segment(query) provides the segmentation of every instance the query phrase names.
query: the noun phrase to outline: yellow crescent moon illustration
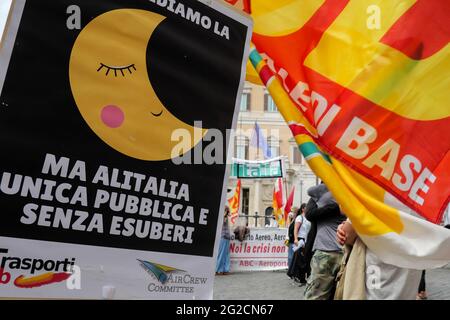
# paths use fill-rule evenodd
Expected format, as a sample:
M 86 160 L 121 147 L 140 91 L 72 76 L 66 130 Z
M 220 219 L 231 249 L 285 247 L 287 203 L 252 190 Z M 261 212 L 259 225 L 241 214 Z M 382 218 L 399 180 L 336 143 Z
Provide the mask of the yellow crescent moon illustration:
M 178 129 L 190 134 L 192 148 L 201 140 L 207 130 L 195 128 L 183 122 L 170 113 L 160 101 L 152 88 L 147 70 L 146 54 L 149 41 L 153 32 L 166 17 L 145 10 L 129 9 L 119 9 L 107 12 L 93 19 L 79 34 L 72 49 L 69 65 L 69 79 L 75 101 L 82 116 L 89 126 L 103 141 L 116 150 L 128 156 L 143 160 L 154 161 L 166 160 L 179 155 L 172 155 L 172 150 L 180 141 L 171 141 L 172 132 Z

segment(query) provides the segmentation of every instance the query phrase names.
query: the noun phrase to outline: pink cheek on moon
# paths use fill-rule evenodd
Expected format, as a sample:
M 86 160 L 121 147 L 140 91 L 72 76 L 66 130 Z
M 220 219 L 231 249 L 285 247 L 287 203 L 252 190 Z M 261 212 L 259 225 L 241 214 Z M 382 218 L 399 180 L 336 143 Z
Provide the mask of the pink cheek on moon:
M 121 126 L 124 120 L 124 114 L 122 110 L 117 106 L 113 105 L 109 105 L 104 107 L 101 111 L 101 119 L 105 125 L 111 128 L 117 128 Z

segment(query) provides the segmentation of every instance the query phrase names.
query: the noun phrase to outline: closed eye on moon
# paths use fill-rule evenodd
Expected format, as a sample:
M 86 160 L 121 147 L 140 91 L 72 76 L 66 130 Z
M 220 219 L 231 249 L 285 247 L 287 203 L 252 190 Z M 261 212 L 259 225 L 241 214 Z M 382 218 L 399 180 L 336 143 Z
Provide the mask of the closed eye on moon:
M 101 63 L 100 62 L 100 66 L 97 70 L 97 72 L 101 71 L 102 69 L 106 69 L 106 71 L 105 76 L 109 76 L 108 75 L 112 69 L 116 78 L 119 71 L 121 73 L 124 78 L 125 74 L 124 70 L 128 70 L 129 74 L 132 74 L 132 70 L 136 71 L 137 70 L 134 64 L 131 64 L 127 66 L 109 66 L 105 64 Z
M 152 115 L 156 117 L 158 117 L 162 115 L 163 111 L 162 109 L 159 113 L 155 113 L 151 112 Z

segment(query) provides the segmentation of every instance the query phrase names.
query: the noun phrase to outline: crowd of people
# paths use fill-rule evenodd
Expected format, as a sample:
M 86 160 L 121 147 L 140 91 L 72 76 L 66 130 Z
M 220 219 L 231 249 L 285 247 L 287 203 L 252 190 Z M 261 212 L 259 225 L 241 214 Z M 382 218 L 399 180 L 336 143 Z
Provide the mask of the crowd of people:
M 306 300 L 339 300 L 343 299 L 374 300 L 388 299 L 393 300 L 409 300 L 413 299 L 422 300 L 427 299 L 425 279 L 425 271 L 401 268 L 384 263 L 360 240 L 351 223 L 324 184 L 308 189 L 309 202 L 293 214 L 293 219 L 290 223 L 289 230 L 293 229 L 293 232 L 289 232 L 289 241 L 294 250 L 298 242 L 302 250 L 290 251 L 288 260 L 289 264 L 287 275 L 301 286 L 306 285 L 304 295 Z M 375 266 L 380 271 L 377 285 L 370 285 L 367 280 Z M 445 228 L 450 228 L 450 223 L 447 211 L 444 222 Z M 301 232 L 304 223 L 308 225 L 302 230 L 310 230 L 306 235 Z M 302 216 L 300 220 L 295 217 Z
M 294 207 L 288 217 L 288 266 L 287 275 L 292 279 L 294 284 L 304 287 L 304 296 L 306 300 L 339 300 L 343 299 L 374 300 L 409 300 L 413 299 L 422 300 L 427 299 L 425 279 L 425 270 L 405 269 L 384 263 L 360 240 L 351 223 L 324 183 L 310 188 L 307 192 L 310 198 L 307 204 L 303 203 L 300 208 Z M 230 266 L 229 248 L 230 234 L 228 222 L 229 207 L 225 211 L 216 271 L 217 275 L 228 274 Z M 379 278 L 376 285 L 370 285 L 367 280 L 375 266 L 379 272 Z M 443 226 L 450 229 L 450 219 L 447 211 Z M 243 232 L 249 232 L 246 226 L 235 235 L 243 240 Z

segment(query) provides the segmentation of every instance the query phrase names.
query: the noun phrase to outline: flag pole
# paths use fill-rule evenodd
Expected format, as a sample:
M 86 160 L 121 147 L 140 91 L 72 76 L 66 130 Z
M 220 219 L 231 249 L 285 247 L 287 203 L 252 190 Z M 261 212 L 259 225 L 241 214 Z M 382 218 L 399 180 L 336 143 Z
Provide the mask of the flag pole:
M 281 173 L 282 175 L 285 189 L 286 201 L 284 208 L 285 208 L 286 204 L 288 200 L 288 198 L 290 194 L 288 196 L 288 192 L 286 176 L 282 173 L 284 172 L 283 169 Z M 284 167 L 284 160 L 286 159 L 282 158 L 282 167 Z M 283 208 L 283 217 L 284 215 L 285 211 Z M 285 217 L 285 225 L 287 219 Z
M 288 200 L 289 194 L 288 196 L 287 190 L 287 186 L 286 177 L 283 177 L 285 188 L 285 190 L 286 194 L 285 192 L 286 203 L 284 204 L 283 213 L 283 217 L 284 215 L 285 211 L 284 209 Z M 285 227 L 286 225 L 286 220 L 287 220 L 285 216 Z M 288 214 L 289 216 L 289 213 Z
M 238 194 L 239 198 L 239 204 L 238 215 L 237 219 L 242 216 L 242 209 L 243 205 L 242 207 L 243 202 L 242 195 L 242 181 L 240 181 L 239 196 Z
M 260 160 L 260 151 L 259 136 L 259 131 L 257 131 L 257 121 L 255 121 L 255 130 L 257 138 L 257 160 Z

